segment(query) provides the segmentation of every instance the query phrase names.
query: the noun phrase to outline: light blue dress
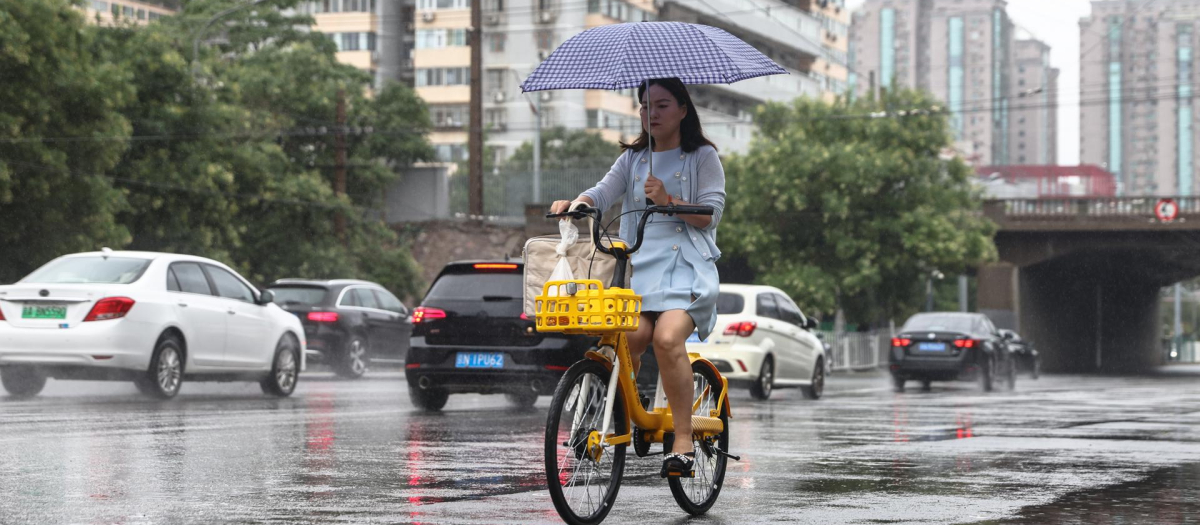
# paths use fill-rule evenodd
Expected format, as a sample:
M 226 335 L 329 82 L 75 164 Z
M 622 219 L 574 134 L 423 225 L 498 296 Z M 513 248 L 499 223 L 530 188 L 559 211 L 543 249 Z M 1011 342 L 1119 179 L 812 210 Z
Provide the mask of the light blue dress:
M 716 304 L 719 291 L 719 277 L 715 263 L 702 255 L 688 238 L 688 231 L 681 217 L 656 214 L 650 218 L 645 230 L 645 241 L 631 259 L 633 267 L 632 286 L 634 291 L 642 296 L 642 312 L 664 312 L 670 310 L 686 310 L 698 328 L 702 339 L 706 339 L 716 313 Z M 652 154 L 655 177 L 663 182 L 665 191 L 677 199 L 682 199 L 684 156 L 681 148 Z M 629 186 L 637 209 L 646 209 L 645 181 L 649 170 L 649 163 L 637 162 L 632 170 L 633 183 Z M 631 214 L 628 220 L 636 220 L 640 215 Z

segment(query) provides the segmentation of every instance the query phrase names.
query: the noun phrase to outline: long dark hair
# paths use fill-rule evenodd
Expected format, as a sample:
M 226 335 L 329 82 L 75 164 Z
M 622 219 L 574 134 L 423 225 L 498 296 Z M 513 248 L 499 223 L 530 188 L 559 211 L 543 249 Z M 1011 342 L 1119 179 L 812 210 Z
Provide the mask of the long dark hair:
M 638 88 L 637 94 L 639 103 L 643 100 L 649 85 L 659 85 L 671 93 L 679 105 L 686 106 L 687 114 L 680 123 L 681 147 L 684 152 L 690 153 L 705 145 L 711 146 L 715 149 L 716 145 L 704 135 L 697 111 L 684 84 L 677 78 L 650 79 L 648 83 L 642 83 Z M 626 150 L 641 151 L 648 147 L 650 137 L 648 131 L 643 128 L 639 136 L 631 143 L 620 142 L 621 149 Z M 639 127 L 642 120 L 639 115 Z

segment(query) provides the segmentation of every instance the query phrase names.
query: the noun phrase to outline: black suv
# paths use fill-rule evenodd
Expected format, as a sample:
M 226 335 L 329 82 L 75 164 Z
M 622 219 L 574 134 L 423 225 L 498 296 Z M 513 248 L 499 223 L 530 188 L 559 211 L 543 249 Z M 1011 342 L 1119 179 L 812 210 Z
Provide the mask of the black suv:
M 327 363 L 341 376 L 351 378 L 362 377 L 372 361 L 401 363 L 408 349 L 412 326 L 408 317 L 409 311 L 398 298 L 378 284 L 360 280 L 320 280 L 281 279 L 269 285 L 275 296 L 275 302 L 284 309 L 298 316 L 304 328 L 310 357 Z
M 889 364 L 896 391 L 903 392 L 907 380 L 918 380 L 927 391 L 932 381 L 978 380 L 984 391 L 992 391 L 994 380 L 1002 380 L 1007 389 L 1015 388 L 1015 362 L 1002 335 L 985 315 L 975 313 L 933 312 L 917 314 L 910 318 L 892 340 Z
M 440 410 L 452 393 L 506 394 L 513 404 L 523 407 L 533 406 L 538 395 L 551 395 L 562 374 L 598 341 L 596 337 L 538 333 L 534 321 L 523 313 L 523 264 L 519 260 L 453 262 L 444 267 L 412 315 L 413 328 L 411 347 L 405 364 L 410 396 L 414 405 L 427 410 Z

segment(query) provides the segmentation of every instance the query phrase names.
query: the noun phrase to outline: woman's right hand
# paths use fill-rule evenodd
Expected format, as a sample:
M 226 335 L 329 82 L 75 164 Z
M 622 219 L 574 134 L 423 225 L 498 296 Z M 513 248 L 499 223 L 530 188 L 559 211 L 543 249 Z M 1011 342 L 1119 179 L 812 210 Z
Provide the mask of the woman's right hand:
M 559 200 L 553 202 L 550 208 L 550 213 L 555 214 L 562 213 L 566 211 L 570 208 L 572 201 L 564 200 Z M 564 217 L 560 220 L 569 220 L 569 217 Z

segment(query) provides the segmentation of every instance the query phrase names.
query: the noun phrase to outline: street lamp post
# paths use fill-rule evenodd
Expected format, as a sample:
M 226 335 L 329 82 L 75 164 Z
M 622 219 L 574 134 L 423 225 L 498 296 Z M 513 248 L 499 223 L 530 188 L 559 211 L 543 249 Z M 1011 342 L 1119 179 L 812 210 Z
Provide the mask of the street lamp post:
M 222 18 L 237 11 L 263 3 L 269 0 L 253 0 L 247 3 L 237 5 L 219 12 L 204 23 L 193 35 L 193 48 L 191 56 L 192 64 L 192 73 L 194 78 L 198 74 L 199 68 L 198 56 L 199 50 L 200 40 L 204 33 L 216 22 Z

